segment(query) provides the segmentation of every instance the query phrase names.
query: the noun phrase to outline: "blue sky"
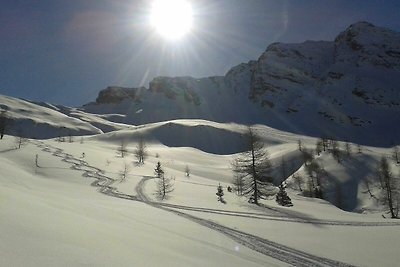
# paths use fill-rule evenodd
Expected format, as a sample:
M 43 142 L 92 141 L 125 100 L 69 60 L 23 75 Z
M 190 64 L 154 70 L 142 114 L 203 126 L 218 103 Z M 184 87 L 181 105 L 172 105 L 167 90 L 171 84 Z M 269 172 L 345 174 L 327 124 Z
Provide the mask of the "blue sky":
M 186 76 L 201 77 L 225 74 L 232 66 L 258 58 L 271 42 L 302 42 L 306 40 L 333 40 L 337 35 L 351 24 L 361 20 L 400 31 L 400 1 L 358 0 L 349 1 L 334 0 L 192 0 L 194 19 L 192 32 L 179 42 L 166 41 L 155 33 L 148 21 L 150 1 L 137 0 L 2 0 L 0 11 L 0 94 L 53 103 L 76 106 L 95 100 L 99 91 L 110 85 L 131 87 L 148 86 L 148 82 L 155 76 Z

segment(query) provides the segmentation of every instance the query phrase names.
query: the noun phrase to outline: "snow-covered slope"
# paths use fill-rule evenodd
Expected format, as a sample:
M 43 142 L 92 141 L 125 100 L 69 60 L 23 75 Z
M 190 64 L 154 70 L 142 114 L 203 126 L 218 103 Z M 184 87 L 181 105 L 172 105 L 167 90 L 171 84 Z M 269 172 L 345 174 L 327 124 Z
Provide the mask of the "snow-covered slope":
M 61 143 L 51 140 L 33 140 L 20 149 L 15 149 L 12 137 L 7 135 L 0 143 L 0 229 L 0 266 L 78 266 L 107 265 L 130 266 L 134 265 L 153 266 L 292 266 L 396 266 L 399 260 L 397 249 L 400 224 L 396 221 L 383 219 L 380 214 L 358 214 L 343 212 L 325 201 L 300 197 L 296 191 L 288 191 L 295 205 L 290 208 L 278 206 L 273 199 L 263 201 L 261 206 L 250 205 L 246 199 L 225 191 L 226 204 L 217 201 L 215 193 L 219 183 L 226 187 L 230 182 L 232 174 L 229 165 L 235 155 L 214 155 L 191 148 L 165 146 L 154 140 L 147 147 L 149 155 L 144 164 L 135 164 L 135 158 L 130 152 L 124 159 L 117 155 L 118 141 L 143 131 L 147 127 L 154 132 L 163 124 L 155 124 L 144 127 L 83 138 L 83 142 Z M 277 164 L 282 156 L 286 156 L 289 163 L 295 162 L 297 146 L 295 136 L 261 127 L 256 130 L 271 134 L 267 139 L 271 159 Z M 154 195 L 156 182 L 153 176 L 154 168 L 160 160 L 167 176 L 173 178 L 175 189 L 164 202 L 159 202 Z M 337 169 L 330 155 L 321 155 L 328 169 L 334 176 Z M 229 130 L 240 133 L 242 126 L 208 124 Z M 120 173 L 127 163 L 129 167 L 128 174 L 123 180 Z M 375 157 L 386 149 L 371 149 L 371 156 Z M 189 178 L 185 175 L 185 165 L 190 166 L 191 174 Z M 127 151 L 132 152 L 135 145 L 133 137 Z M 358 199 L 368 199 L 368 194 L 359 194 Z M 190 121 L 180 121 L 173 124 L 190 124 Z M 304 139 L 304 145 L 308 147 L 310 139 Z M 37 154 L 39 167 L 34 166 Z M 354 178 L 340 175 L 344 179 Z M 192 126 L 199 125 L 197 120 Z
M 338 35 L 334 41 L 308 41 L 298 44 L 289 44 L 277 43 L 271 44 L 258 60 L 236 66 L 223 77 L 213 77 L 197 79 L 189 77 L 158 77 L 151 82 L 149 88 L 126 88 L 110 87 L 100 92 L 96 102 L 85 105 L 82 109 L 92 113 L 118 113 L 126 115 L 120 122 L 139 124 L 182 118 L 198 118 L 221 122 L 234 122 L 248 124 L 260 123 L 279 129 L 314 136 L 324 136 L 371 145 L 389 146 L 400 142 L 400 116 L 400 93 L 397 86 L 400 82 L 400 34 L 396 32 L 364 22 L 354 24 Z
M 61 136 L 67 136 L 90 135 L 130 128 L 132 125 L 114 122 L 119 120 L 123 121 L 126 116 L 119 114 L 93 114 L 85 112 L 77 108 L 68 107 L 59 105 L 55 105 L 44 102 L 36 102 L 0 95 L 0 111 L 5 112 L 5 114 L 10 120 L 10 124 L 5 133 L 32 138 L 51 138 Z
M 103 133 L 100 129 L 94 126 L 90 123 L 64 114 L 55 105 L 47 104 L 39 105 L 28 101 L 0 95 L 0 110 L 6 111 L 6 116 L 10 118 L 12 121 L 7 133 L 15 135 L 26 136 L 32 138 L 46 138 L 59 136 L 76 135 L 85 135 Z

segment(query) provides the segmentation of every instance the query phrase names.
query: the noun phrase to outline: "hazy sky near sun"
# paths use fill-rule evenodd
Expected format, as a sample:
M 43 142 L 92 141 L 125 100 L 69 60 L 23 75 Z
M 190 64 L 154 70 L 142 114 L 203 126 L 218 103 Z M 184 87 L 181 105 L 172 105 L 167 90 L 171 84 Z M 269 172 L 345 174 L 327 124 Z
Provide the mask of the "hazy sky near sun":
M 225 74 L 230 68 L 240 63 L 257 59 L 271 42 L 302 42 L 306 40 L 333 40 L 337 35 L 351 24 L 362 20 L 400 31 L 400 1 L 364 0 L 192 0 L 193 18 L 192 31 L 179 41 L 166 40 L 156 33 L 149 23 L 150 1 L 138 0 L 1 0 L 0 11 L 0 94 L 60 104 L 77 106 L 94 100 L 100 90 L 110 85 L 131 87 L 148 86 L 148 82 L 156 76 L 185 76 L 202 77 Z

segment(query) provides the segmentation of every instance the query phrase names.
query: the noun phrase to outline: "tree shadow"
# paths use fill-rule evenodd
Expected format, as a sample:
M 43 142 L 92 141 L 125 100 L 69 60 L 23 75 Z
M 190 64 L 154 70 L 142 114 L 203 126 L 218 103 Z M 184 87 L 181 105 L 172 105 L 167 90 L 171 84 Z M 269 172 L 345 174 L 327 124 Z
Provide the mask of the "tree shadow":
M 136 167 L 139 167 L 144 165 L 144 163 L 139 162 L 135 162 L 132 164 Z
M 226 200 L 222 198 L 219 200 L 217 200 L 223 204 L 227 204 Z

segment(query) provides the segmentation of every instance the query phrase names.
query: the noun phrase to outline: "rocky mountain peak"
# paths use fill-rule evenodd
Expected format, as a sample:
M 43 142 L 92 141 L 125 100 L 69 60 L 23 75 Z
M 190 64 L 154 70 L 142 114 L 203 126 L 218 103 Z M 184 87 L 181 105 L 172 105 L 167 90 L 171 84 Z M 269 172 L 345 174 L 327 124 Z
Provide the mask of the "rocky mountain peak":
M 385 145 L 399 141 L 400 126 L 400 96 L 398 88 L 400 81 L 400 33 L 365 22 L 358 22 L 351 25 L 337 36 L 334 41 L 306 41 L 302 43 L 272 43 L 258 59 L 237 65 L 229 70 L 224 77 L 193 78 L 189 77 L 157 77 L 150 82 L 149 88 L 132 88 L 110 87 L 100 92 L 96 105 L 88 105 L 84 108 L 90 112 L 105 112 L 127 114 L 126 121 L 137 124 L 182 118 L 197 118 L 223 122 L 234 122 L 250 124 L 259 123 L 283 130 L 315 136 L 330 136 L 337 139 L 361 142 L 372 145 Z M 128 99 L 125 103 L 114 105 L 99 105 L 103 103 L 118 103 Z
M 367 22 L 357 22 L 357 23 L 350 25 L 346 30 L 339 34 L 335 40 L 335 46 L 339 60 L 346 61 L 351 57 L 355 63 L 360 64 L 363 62 L 367 62 L 376 66 L 379 66 L 387 68 L 400 68 L 400 33 L 391 30 L 383 27 L 379 27 Z
M 105 89 L 100 91 L 96 101 L 97 104 L 104 104 L 119 103 L 125 99 L 131 99 L 135 101 L 136 102 L 140 101 L 140 99 L 141 93 L 148 89 L 144 88 L 146 87 L 134 88 L 129 88 L 113 86 L 110 86 Z

